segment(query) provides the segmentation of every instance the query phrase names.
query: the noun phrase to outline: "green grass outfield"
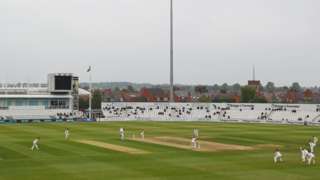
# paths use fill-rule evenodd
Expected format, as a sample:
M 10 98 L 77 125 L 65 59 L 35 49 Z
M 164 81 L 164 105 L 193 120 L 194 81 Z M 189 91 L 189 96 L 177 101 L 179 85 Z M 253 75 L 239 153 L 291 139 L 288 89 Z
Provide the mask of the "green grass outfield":
M 289 125 L 244 124 L 175 122 L 170 123 L 158 122 L 110 122 L 108 123 L 70 123 L 6 124 L 0 125 L 0 180 L 22 179 L 27 180 L 92 180 L 112 180 L 116 179 L 137 180 L 207 180 L 219 179 L 246 180 L 250 179 L 259 180 L 320 180 L 320 163 L 314 166 L 306 166 L 300 162 L 299 146 L 305 144 L 314 135 L 320 137 L 320 127 L 309 127 Z M 198 152 L 151 144 L 130 141 L 120 142 L 118 132 L 120 127 L 124 127 L 129 135 L 136 134 L 144 127 L 146 136 L 169 136 L 190 138 L 192 134 L 192 129 L 197 127 L 200 131 L 200 136 L 205 137 L 204 140 L 231 144 L 247 145 L 266 144 L 277 144 L 283 146 L 282 151 L 285 163 L 273 165 L 273 148 L 268 148 L 252 151 Z M 100 141 L 144 150 L 152 153 L 139 155 L 132 155 L 113 151 L 89 145 L 64 140 L 64 127 L 70 128 L 72 140 L 86 139 Z M 37 136 L 41 137 L 39 153 L 30 151 L 32 140 Z

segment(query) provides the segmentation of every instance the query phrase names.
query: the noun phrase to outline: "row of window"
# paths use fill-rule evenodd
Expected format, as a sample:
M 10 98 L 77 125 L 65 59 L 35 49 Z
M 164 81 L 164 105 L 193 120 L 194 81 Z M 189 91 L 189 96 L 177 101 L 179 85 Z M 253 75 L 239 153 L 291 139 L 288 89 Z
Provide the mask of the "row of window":
M 9 98 L 11 99 L 0 99 L 0 107 L 7 108 L 11 106 L 43 106 L 46 108 L 68 108 L 69 106 L 69 99 L 31 99 L 23 98 L 15 99 Z

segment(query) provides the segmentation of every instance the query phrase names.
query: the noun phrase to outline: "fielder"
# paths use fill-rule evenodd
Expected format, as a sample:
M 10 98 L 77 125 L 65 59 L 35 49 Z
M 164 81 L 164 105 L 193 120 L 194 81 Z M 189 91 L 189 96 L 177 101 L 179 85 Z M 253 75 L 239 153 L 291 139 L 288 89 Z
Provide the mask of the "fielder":
M 314 164 L 316 163 L 315 158 L 314 152 L 313 154 L 311 151 L 309 151 L 306 156 L 308 166 L 309 165 L 311 165 L 311 163 Z
M 37 138 L 33 140 L 33 144 L 31 148 L 32 152 L 35 148 L 36 149 L 39 151 L 38 143 L 40 139 L 40 137 L 37 137 Z
M 307 154 L 309 153 L 308 150 L 304 149 L 301 147 L 300 146 L 301 156 L 302 162 L 306 162 Z
M 200 149 L 200 145 L 196 137 L 193 137 L 191 141 L 192 147 L 194 149 Z
M 311 153 L 314 153 L 314 149 L 316 145 L 313 141 L 310 141 L 309 144 Z
M 141 139 L 145 140 L 144 139 L 145 137 L 145 133 L 144 128 L 140 133 Z
M 282 162 L 282 155 L 279 149 L 276 149 L 274 153 L 274 163 Z
M 120 132 L 120 137 L 121 141 L 124 141 L 125 139 L 125 129 L 124 128 L 120 128 L 119 134 Z
M 69 129 L 67 128 L 66 128 L 64 133 L 65 135 L 65 140 L 68 140 L 70 135 Z

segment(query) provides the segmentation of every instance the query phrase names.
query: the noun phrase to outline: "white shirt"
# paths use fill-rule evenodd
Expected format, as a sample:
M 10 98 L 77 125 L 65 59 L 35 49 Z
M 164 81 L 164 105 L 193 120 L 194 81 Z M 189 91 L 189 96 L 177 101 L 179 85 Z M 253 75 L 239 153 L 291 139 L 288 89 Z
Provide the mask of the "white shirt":
M 124 133 L 124 129 L 122 128 L 120 128 L 120 134 L 123 134 Z
M 306 157 L 309 152 L 305 149 L 304 149 L 300 151 L 302 152 L 301 153 L 302 157 Z
M 276 157 L 281 157 L 283 155 L 278 151 L 276 151 L 275 154 Z
M 37 144 L 39 140 L 40 139 L 35 139 L 33 142 L 33 144 Z
M 306 156 L 310 159 L 314 158 L 316 156 L 314 154 L 310 152 L 311 153 L 308 152 Z
M 313 142 L 310 142 L 309 144 L 311 148 L 313 148 L 317 145 Z

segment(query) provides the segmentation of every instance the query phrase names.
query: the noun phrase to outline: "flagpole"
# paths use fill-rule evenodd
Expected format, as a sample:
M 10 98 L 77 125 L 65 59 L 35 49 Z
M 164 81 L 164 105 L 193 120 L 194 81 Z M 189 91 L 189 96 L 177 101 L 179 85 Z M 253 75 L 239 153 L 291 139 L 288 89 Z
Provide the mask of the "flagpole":
M 91 72 L 92 70 L 90 65 L 89 70 L 89 93 L 90 91 L 89 98 L 89 118 L 91 122 L 92 116 L 92 74 Z

